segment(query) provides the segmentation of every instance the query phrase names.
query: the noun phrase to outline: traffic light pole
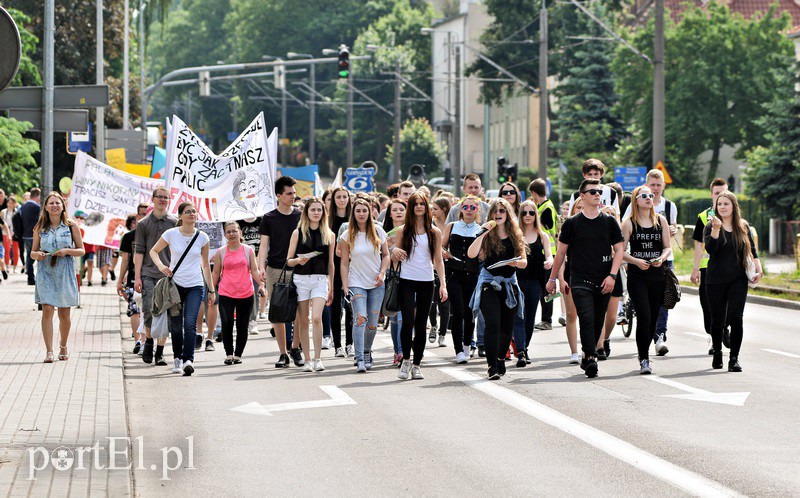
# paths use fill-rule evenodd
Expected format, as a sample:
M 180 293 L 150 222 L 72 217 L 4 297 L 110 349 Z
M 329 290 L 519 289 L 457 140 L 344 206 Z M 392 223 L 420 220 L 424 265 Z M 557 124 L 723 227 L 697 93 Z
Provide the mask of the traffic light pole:
M 394 125 L 394 151 L 393 162 L 389 172 L 389 182 L 392 183 L 396 180 L 397 176 L 401 170 L 401 139 L 400 135 L 401 129 L 401 85 L 400 72 L 401 68 L 399 58 L 397 58 L 395 66 L 396 75 L 395 78 Z
M 55 9 L 54 0 L 44 0 L 44 63 L 43 72 L 44 80 L 43 103 L 43 120 L 41 159 L 41 185 L 45 195 L 51 191 L 53 186 L 53 112 L 54 102 L 53 98 L 54 84 L 54 16 Z
M 665 89 L 664 58 L 664 0 L 655 0 L 655 18 L 654 53 L 653 64 L 654 68 L 653 83 L 653 132 L 652 139 L 653 149 L 652 162 L 653 168 L 660 161 L 665 161 Z
M 347 123 L 347 157 L 346 168 L 349 168 L 353 166 L 353 91 L 353 84 L 351 79 L 347 77 L 348 89 Z
M 104 51 L 103 40 L 103 0 L 96 0 L 96 84 L 103 85 L 104 73 L 103 55 Z M 96 157 L 100 162 L 105 162 L 105 138 L 104 111 L 104 107 L 96 107 L 96 123 L 95 127 L 96 139 Z
M 462 171 L 461 166 L 461 74 L 461 61 L 460 57 L 461 51 L 459 45 L 454 44 L 453 49 L 455 57 L 455 108 L 453 128 L 453 163 L 451 166 L 454 186 L 455 185 L 457 190 L 462 183 L 461 176 Z
M 547 179 L 547 160 L 548 138 L 547 133 L 548 99 L 547 79 L 548 71 L 548 28 L 546 0 L 542 0 L 542 7 L 540 11 L 539 58 L 539 98 L 540 102 L 539 131 L 538 178 Z
M 313 92 L 309 101 L 310 110 L 309 121 L 309 155 L 312 163 L 316 163 L 315 129 L 316 124 L 315 107 L 315 100 Z M 310 80 L 311 88 L 315 90 L 315 65 L 313 62 L 310 66 Z

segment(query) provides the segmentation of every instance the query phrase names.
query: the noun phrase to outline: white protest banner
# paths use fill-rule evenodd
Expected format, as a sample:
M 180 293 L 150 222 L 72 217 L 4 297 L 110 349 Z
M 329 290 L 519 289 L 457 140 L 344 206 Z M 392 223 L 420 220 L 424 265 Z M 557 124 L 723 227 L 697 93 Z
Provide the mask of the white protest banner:
M 176 215 L 179 204 L 185 201 L 193 202 L 198 209 L 198 220 L 203 221 L 231 221 L 260 216 L 276 207 L 274 188 L 275 171 L 277 159 L 277 128 L 267 137 L 263 114 L 261 112 L 246 129 L 222 154 L 216 155 L 177 116 L 173 116 L 166 152 L 166 185 L 170 192 L 171 199 L 169 212 Z
M 102 163 L 83 152 L 79 151 L 76 157 L 71 191 L 68 202 L 67 212 L 70 217 L 82 216 L 85 220 L 82 225 L 84 242 L 118 249 L 122 235 L 126 233 L 125 222 L 127 215 L 136 213 L 139 202 L 150 204 L 153 190 L 158 186 L 164 186 L 163 180 L 143 177 L 129 174 Z

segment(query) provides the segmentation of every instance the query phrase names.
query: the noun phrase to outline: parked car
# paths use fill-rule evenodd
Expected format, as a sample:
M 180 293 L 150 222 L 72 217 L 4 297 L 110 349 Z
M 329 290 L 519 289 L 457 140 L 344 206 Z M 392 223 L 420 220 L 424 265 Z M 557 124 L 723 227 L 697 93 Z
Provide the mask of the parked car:
M 453 184 L 447 184 L 444 177 L 435 177 L 429 180 L 428 180 L 426 184 L 433 194 L 439 189 L 442 189 L 450 192 L 455 194 L 455 188 Z

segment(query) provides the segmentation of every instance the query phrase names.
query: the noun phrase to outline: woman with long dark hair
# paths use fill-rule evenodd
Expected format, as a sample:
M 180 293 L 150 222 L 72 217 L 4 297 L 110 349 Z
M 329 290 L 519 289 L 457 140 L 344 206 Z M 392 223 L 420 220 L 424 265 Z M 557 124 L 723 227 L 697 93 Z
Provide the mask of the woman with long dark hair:
M 511 206 L 514 214 L 518 213 L 522 202 L 520 192 L 516 184 L 512 182 L 507 182 L 502 184 L 499 190 L 499 197 L 507 201 Z
M 383 223 L 383 227 L 387 235 L 387 244 L 390 250 L 396 246 L 396 233 L 403 225 L 407 208 L 406 202 L 398 198 L 394 198 L 387 207 L 388 211 Z M 403 359 L 402 350 L 402 343 L 400 339 L 400 332 L 402 325 L 402 313 L 397 313 L 395 316 L 390 318 L 390 330 L 393 343 L 394 356 L 393 359 L 393 366 L 400 367 Z
M 762 268 L 748 223 L 742 218 L 737 198 L 733 192 L 724 191 L 717 198 L 714 208 L 714 216 L 704 230 L 704 243 L 706 251 L 709 255 L 706 290 L 712 316 L 711 331 L 714 353 L 711 368 L 718 369 L 723 368 L 722 347 L 723 332 L 727 322 L 730 326 L 730 350 L 728 368 L 728 372 L 741 372 L 742 368 L 738 360 L 743 338 L 743 312 L 748 291 L 748 281 L 756 284 L 761 280 Z M 752 274 L 752 281 L 748 277 L 748 265 Z
M 430 325 L 431 325 L 428 338 L 430 343 L 436 342 L 438 333 L 438 343 L 439 347 L 446 347 L 445 339 L 449 324 L 451 312 L 450 306 L 451 306 L 450 300 L 442 301 L 438 298 L 438 288 L 434 288 L 434 301 L 429 313 Z M 451 207 L 451 203 L 449 199 L 440 196 L 432 200 L 431 205 L 432 222 L 443 234 L 447 226 L 446 219 Z M 438 275 L 435 274 L 434 282 L 438 282 Z M 437 322 L 437 315 L 439 319 Z
M 403 360 L 398 377 L 402 380 L 408 379 L 410 373 L 412 379 L 424 379 L 420 366 L 424 352 L 426 325 L 430 308 L 433 301 L 435 267 L 439 277 L 439 293 L 441 301 L 447 301 L 447 293 L 442 255 L 441 231 L 433 226 L 428 198 L 423 194 L 416 191 L 409 199 L 404 224 L 396 233 L 396 246 L 392 251 L 393 260 L 401 262 L 399 293 L 400 308 L 404 317 L 401 333 Z M 413 366 L 410 364 L 413 334 Z
M 336 357 L 350 357 L 353 353 L 353 314 L 350 306 L 343 306 L 343 295 L 341 273 L 341 257 L 334 253 L 334 266 L 333 299 L 330 305 L 330 323 Z M 337 187 L 331 191 L 329 198 L 329 209 L 328 224 L 332 232 L 336 236 L 343 224 L 347 222 L 351 214 L 351 203 L 350 192 L 344 187 Z M 341 339 L 341 320 L 343 307 L 345 312 L 345 341 L 344 348 Z M 335 249 L 338 244 L 338 237 L 333 244 Z M 323 346 L 330 347 L 330 343 Z
M 497 380 L 506 373 L 505 360 L 506 354 L 509 350 L 515 317 L 522 317 L 522 311 L 519 305 L 520 290 L 515 271 L 527 267 L 526 249 L 524 239 L 511 206 L 506 200 L 499 198 L 491 203 L 486 222 L 482 227 L 486 231 L 478 236 L 468 249 L 468 257 L 481 259 L 484 265 L 479 275 L 478 282 L 469 305 L 475 314 L 479 311 L 483 314 L 485 325 L 484 343 L 488 368 L 488 379 Z

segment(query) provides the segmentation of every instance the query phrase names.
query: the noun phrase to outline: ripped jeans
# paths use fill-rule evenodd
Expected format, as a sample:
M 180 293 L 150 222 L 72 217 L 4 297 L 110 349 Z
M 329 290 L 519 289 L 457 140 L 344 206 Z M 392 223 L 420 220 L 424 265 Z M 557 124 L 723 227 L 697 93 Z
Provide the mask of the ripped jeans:
M 350 290 L 353 294 L 352 302 L 353 312 L 353 338 L 356 361 L 364 361 L 364 351 L 371 352 L 376 334 L 380 311 L 385 291 L 384 285 L 371 289 L 364 289 L 350 286 Z

